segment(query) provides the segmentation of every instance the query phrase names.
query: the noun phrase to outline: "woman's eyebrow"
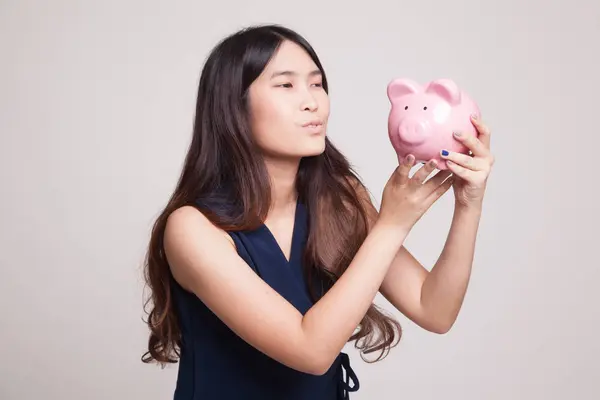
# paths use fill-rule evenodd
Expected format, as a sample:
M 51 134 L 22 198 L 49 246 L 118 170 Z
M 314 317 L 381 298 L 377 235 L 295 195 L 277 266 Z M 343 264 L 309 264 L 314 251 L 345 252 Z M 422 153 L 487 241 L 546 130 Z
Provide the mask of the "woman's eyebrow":
M 283 71 L 276 71 L 271 75 L 271 79 L 275 78 L 279 76 L 297 76 L 299 72 L 289 70 L 285 70 Z M 320 75 L 322 75 L 321 71 L 317 69 L 312 71 L 309 74 L 310 77 Z

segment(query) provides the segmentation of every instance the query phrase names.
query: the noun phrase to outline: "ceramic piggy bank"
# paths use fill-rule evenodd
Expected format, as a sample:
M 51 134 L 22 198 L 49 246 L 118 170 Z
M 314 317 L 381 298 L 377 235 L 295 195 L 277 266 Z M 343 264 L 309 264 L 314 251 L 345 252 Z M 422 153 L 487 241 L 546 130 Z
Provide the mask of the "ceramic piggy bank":
M 391 106 L 388 121 L 388 129 L 389 137 L 400 161 L 409 154 L 413 154 L 418 162 L 426 162 L 434 158 L 438 163 L 437 168 L 441 170 L 447 169 L 446 163 L 440 154 L 443 149 L 468 154 L 469 150 L 463 144 L 453 137 L 453 131 L 460 131 L 467 135 L 479 135 L 470 119 L 470 115 L 474 114 L 480 117 L 480 111 L 478 107 L 452 80 L 446 79 L 435 80 L 423 86 L 409 79 L 399 78 L 393 80 L 388 84 L 387 93 Z

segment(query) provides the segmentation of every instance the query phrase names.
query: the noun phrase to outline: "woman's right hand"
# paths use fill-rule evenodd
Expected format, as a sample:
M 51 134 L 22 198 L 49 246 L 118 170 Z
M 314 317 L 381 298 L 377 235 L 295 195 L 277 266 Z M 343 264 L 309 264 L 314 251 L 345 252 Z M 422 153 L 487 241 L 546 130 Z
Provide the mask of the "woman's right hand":
M 441 197 L 452 185 L 454 177 L 449 170 L 440 171 L 425 182 L 427 178 L 434 170 L 437 165 L 436 160 L 431 160 L 419 168 L 411 178 L 408 174 L 414 165 L 415 159 L 414 155 L 409 155 L 402 160 L 389 179 L 383 192 L 378 222 L 386 225 L 390 225 L 404 231 L 409 231 L 435 201 Z

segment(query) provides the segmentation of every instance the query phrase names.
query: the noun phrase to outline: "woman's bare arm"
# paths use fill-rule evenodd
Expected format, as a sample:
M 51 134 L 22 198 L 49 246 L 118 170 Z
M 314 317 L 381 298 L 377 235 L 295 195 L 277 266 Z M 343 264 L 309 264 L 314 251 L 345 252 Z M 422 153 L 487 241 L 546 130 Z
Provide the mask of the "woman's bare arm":
M 389 224 L 375 224 L 347 270 L 333 286 L 304 316 L 257 275 L 237 253 L 226 233 L 215 226 L 199 211 L 192 207 L 182 207 L 174 212 L 168 220 L 164 242 L 167 258 L 175 278 L 184 288 L 194 293 L 231 329 L 245 341 L 270 357 L 294 369 L 312 374 L 322 374 L 327 371 L 364 316 L 377 293 L 391 263 L 408 233 Z

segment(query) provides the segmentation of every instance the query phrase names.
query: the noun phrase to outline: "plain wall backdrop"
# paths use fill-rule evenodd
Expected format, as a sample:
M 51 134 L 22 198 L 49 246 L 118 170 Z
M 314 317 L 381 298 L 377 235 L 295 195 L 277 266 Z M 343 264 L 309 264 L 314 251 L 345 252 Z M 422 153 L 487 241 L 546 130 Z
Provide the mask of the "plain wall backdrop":
M 0 360 L 0 398 L 4 400 L 63 399 L 171 399 L 178 366 L 164 368 L 140 363 L 148 338 L 142 309 L 143 291 L 141 267 L 152 222 L 173 191 L 190 138 L 200 69 L 211 48 L 224 36 L 246 25 L 276 22 L 298 30 L 315 46 L 330 80 L 332 112 L 328 135 L 346 154 L 373 193 L 376 203 L 397 161 L 385 130 L 389 105 L 385 90 L 390 79 L 403 76 L 423 82 L 442 77 L 452 78 L 480 104 L 484 120 L 492 129 L 492 148 L 497 160 L 489 181 L 470 286 L 458 322 L 446 336 L 425 332 L 395 311 L 405 331 L 401 343 L 380 364 L 365 364 L 351 345 L 346 346 L 362 387 L 351 399 L 600 399 L 598 330 L 600 326 L 598 174 L 600 67 L 600 3 L 593 0 L 370 2 L 192 1 L 13 1 L 0 1 Z M 452 216 L 453 195 L 450 191 L 419 221 L 405 245 L 429 269 L 442 249 Z M 389 303 L 378 297 L 377 302 L 393 313 Z

